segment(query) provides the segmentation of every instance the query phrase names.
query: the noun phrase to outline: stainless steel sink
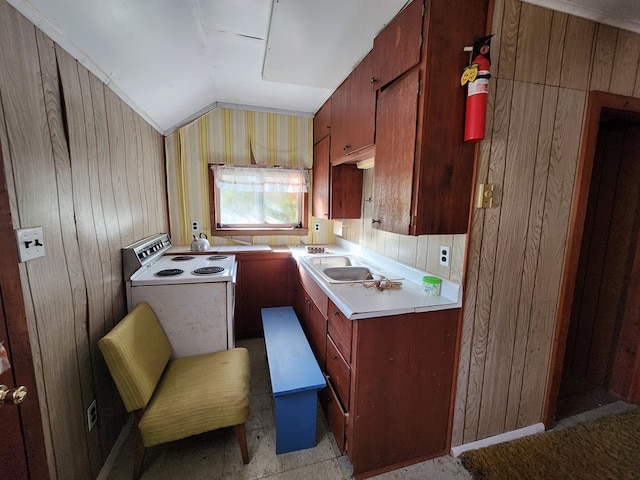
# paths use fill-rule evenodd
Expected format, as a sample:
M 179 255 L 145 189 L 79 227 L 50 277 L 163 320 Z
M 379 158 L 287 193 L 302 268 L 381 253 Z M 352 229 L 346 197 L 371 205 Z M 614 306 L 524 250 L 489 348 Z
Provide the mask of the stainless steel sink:
M 340 267 L 351 266 L 352 264 L 350 257 L 346 256 L 320 256 L 316 257 L 307 257 L 307 261 L 311 264 L 318 267 Z
M 373 279 L 372 275 L 368 268 L 355 266 L 344 266 L 342 267 L 330 267 L 322 269 L 322 273 L 331 279 L 337 281 L 359 281 Z

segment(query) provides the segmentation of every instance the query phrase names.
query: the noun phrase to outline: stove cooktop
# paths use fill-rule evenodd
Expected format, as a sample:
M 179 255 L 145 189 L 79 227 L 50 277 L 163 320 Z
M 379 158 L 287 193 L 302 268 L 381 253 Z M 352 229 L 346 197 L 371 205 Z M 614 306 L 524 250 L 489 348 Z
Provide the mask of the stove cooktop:
M 131 286 L 145 285 L 168 284 L 196 283 L 230 281 L 234 280 L 236 269 L 235 255 L 208 256 L 200 255 L 183 255 L 177 256 L 165 255 L 152 265 L 142 268 L 131 276 Z

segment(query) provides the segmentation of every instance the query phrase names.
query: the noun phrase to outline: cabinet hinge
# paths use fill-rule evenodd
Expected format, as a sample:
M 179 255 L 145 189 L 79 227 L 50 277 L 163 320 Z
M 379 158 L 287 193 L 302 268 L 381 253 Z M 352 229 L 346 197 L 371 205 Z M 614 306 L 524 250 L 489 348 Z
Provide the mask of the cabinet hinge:
M 421 33 L 419 45 L 419 49 L 421 50 L 423 49 L 424 41 L 424 35 L 422 34 Z
M 417 92 L 418 96 L 421 96 L 422 90 L 422 85 L 420 79 L 418 82 L 417 88 Z
M 410 215 L 409 218 L 409 227 L 413 227 L 415 225 L 416 219 L 416 215 Z
M 425 18 L 426 14 L 426 3 L 423 3 L 422 8 L 422 18 Z

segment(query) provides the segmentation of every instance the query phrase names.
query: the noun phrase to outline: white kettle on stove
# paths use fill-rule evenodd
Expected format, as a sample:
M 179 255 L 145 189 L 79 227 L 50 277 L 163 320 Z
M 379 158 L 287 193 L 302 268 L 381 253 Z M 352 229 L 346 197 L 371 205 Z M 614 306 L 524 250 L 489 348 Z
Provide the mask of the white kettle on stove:
M 207 236 L 204 232 L 201 232 L 197 238 L 194 234 L 193 236 L 193 240 L 191 244 L 191 251 L 207 251 L 210 247 L 210 243 Z

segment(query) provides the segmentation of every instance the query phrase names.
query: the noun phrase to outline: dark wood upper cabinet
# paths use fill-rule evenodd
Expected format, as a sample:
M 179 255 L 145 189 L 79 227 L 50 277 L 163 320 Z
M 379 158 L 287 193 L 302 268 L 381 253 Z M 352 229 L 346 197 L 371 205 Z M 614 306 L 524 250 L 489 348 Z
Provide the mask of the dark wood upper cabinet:
M 372 69 L 369 81 L 369 88 L 375 90 L 379 89 L 398 77 L 420 62 L 421 57 L 423 17 L 425 12 L 424 5 L 424 0 L 414 0 L 391 21 L 374 39 Z
M 365 148 L 372 147 L 375 139 L 375 126 L 376 92 L 371 90 L 370 86 L 373 64 L 373 56 L 371 51 L 357 66 L 333 94 L 331 100 L 331 132 L 332 136 L 331 145 L 331 163 L 343 163 L 339 160 L 345 156 L 355 154 Z
M 374 175 L 374 228 L 396 233 L 413 235 L 466 233 L 468 227 L 473 181 L 475 144 L 463 142 L 466 92 L 459 84 L 461 68 L 470 61 L 463 48 L 485 34 L 488 0 L 472 0 L 452 3 L 445 0 L 433 0 L 428 4 L 423 27 L 425 37 L 420 61 L 415 67 L 380 90 L 378 94 L 375 170 Z M 419 0 L 415 0 L 401 14 L 406 14 Z M 415 15 L 422 19 L 422 12 L 415 9 Z M 381 34 L 393 26 L 395 19 Z
M 313 122 L 313 141 L 314 145 L 331 133 L 331 98 L 329 98 L 320 108 L 315 114 Z
M 377 111 L 377 138 L 373 193 L 373 228 L 405 235 L 410 234 L 411 214 L 413 187 L 412 183 L 414 168 L 418 98 L 419 69 L 416 67 L 394 82 L 379 95 Z
M 313 171 L 312 194 L 312 215 L 317 218 L 328 219 L 330 212 L 329 206 L 330 178 L 330 160 L 329 156 L 330 142 L 330 136 L 327 136 L 313 146 Z
M 323 139 L 314 146 L 314 158 L 312 200 L 312 215 L 318 218 L 329 219 L 346 219 L 361 218 L 361 204 L 363 177 L 362 173 L 355 165 L 347 164 L 331 167 L 329 154 L 331 139 L 331 135 Z

